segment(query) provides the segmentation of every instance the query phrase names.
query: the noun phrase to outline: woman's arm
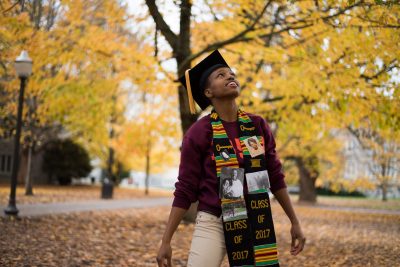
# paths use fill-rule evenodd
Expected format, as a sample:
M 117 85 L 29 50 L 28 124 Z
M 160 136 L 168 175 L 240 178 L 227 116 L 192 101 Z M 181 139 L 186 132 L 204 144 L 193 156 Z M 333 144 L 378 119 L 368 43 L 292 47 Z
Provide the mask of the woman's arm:
M 291 253 L 292 255 L 296 255 L 302 251 L 304 247 L 306 238 L 304 236 L 302 232 L 301 227 L 294 210 L 286 188 L 282 188 L 275 192 L 274 195 L 282 207 L 286 214 L 290 220 L 292 225 L 291 228 L 292 241 L 291 246 Z
M 172 249 L 170 244 L 172 237 L 181 221 L 183 217 L 187 210 L 182 208 L 176 207 L 172 207 L 167 225 L 163 236 L 161 245 L 157 255 L 157 262 L 159 267 L 171 267 Z

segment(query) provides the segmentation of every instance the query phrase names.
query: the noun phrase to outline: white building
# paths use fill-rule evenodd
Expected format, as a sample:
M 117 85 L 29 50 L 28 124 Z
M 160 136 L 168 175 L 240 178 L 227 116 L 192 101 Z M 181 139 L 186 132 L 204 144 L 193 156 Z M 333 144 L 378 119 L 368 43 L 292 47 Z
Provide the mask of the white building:
M 346 130 L 335 130 L 333 133 L 334 136 L 340 140 L 343 144 L 343 148 L 342 152 L 345 159 L 343 166 L 343 178 L 349 180 L 353 181 L 359 178 L 368 178 L 372 182 L 376 184 L 376 180 L 375 176 L 372 171 L 372 168 L 379 168 L 379 166 L 373 162 L 373 150 L 364 149 L 357 138 L 353 134 Z M 391 185 L 388 191 L 388 198 L 396 197 L 396 198 L 400 197 L 400 188 L 399 184 L 395 185 Z M 381 189 L 377 188 L 376 190 L 364 192 L 370 196 L 379 197 L 381 196 Z M 397 177 L 400 175 L 400 171 L 393 166 L 391 172 L 393 176 Z

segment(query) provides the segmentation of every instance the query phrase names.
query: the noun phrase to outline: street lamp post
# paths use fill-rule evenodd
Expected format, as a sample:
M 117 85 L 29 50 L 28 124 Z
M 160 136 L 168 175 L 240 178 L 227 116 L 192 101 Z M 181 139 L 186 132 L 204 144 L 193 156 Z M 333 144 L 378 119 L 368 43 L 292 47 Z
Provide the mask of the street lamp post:
M 22 115 L 24 95 L 24 91 L 27 79 L 31 75 L 32 71 L 32 61 L 29 57 L 27 51 L 22 51 L 20 55 L 16 59 L 15 64 L 15 68 L 19 78 L 20 78 L 20 87 L 18 103 L 17 122 L 15 139 L 13 161 L 11 180 L 11 184 L 9 201 L 8 206 L 4 211 L 6 215 L 12 215 L 17 216 L 19 211 L 16 206 L 16 193 L 17 177 L 19 162 L 19 156 L 20 138 L 22 119 Z

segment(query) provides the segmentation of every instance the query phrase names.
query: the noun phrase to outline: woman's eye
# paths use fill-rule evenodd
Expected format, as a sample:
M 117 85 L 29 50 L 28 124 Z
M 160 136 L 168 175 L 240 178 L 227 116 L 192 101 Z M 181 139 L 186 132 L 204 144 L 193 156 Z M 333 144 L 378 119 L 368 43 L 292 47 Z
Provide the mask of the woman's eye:
M 219 73 L 217 77 L 223 77 L 223 74 L 221 72 L 220 75 Z

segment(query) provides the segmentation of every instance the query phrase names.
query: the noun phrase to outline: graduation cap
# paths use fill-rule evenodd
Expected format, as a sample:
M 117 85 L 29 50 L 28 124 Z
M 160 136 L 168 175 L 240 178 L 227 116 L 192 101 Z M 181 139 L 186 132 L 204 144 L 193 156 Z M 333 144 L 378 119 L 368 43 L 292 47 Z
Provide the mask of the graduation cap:
M 191 69 L 186 70 L 185 73 L 179 80 L 184 86 L 187 90 L 189 102 L 190 111 L 193 115 L 196 113 L 194 101 L 199 105 L 202 110 L 208 107 L 211 103 L 209 99 L 204 95 L 204 90 L 209 76 L 213 71 L 222 67 L 229 67 L 228 65 L 217 49 Z

